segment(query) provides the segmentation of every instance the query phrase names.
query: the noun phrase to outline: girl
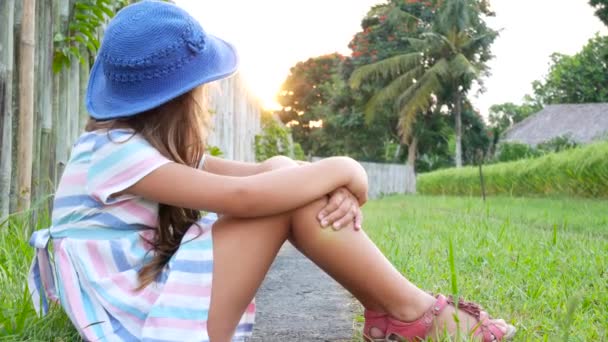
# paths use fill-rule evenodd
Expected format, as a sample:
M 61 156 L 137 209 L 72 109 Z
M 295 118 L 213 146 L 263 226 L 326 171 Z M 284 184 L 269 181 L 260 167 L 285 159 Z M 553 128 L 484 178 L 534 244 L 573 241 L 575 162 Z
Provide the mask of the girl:
M 367 202 L 366 172 L 352 158 L 336 157 L 301 166 L 288 158 L 277 157 L 255 165 L 204 156 L 207 121 L 204 84 L 232 75 L 237 69 L 237 57 L 231 45 L 204 32 L 198 23 L 184 11 L 166 2 L 145 1 L 124 8 L 108 25 L 101 48 L 91 72 L 86 100 L 91 117 L 85 132 L 77 141 L 56 193 L 51 228 L 34 233 L 31 243 L 38 248 L 31 272 L 30 288 L 35 289 L 35 301 L 46 312 L 48 299 L 59 301 L 85 341 L 240 341 L 251 335 L 254 311 L 253 297 L 283 242 L 288 240 L 347 289 L 366 307 L 364 334 L 369 341 L 394 340 L 409 341 L 468 333 L 483 341 L 499 341 L 512 338 L 515 329 L 501 320 L 493 320 L 475 304 L 460 303 L 458 313 L 452 300 L 441 295 L 431 296 L 410 283 L 391 265 L 361 229 L 360 206 Z M 53 240 L 53 263 L 48 260 L 47 244 Z M 321 228 L 332 225 L 338 232 Z M 457 324 L 453 317 L 456 312 L 460 318 Z

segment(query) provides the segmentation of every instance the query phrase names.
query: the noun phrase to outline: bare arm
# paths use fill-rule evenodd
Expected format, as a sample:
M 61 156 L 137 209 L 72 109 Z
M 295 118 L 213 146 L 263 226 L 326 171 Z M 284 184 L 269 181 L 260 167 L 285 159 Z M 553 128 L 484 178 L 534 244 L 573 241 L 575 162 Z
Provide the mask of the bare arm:
M 261 163 L 252 163 L 228 160 L 208 155 L 205 160 L 203 170 L 207 172 L 219 175 L 242 177 L 254 175 L 262 172 L 263 168 Z
M 219 175 L 242 177 L 255 175 L 261 173 L 286 167 L 299 165 L 301 162 L 296 161 L 284 156 L 276 156 L 268 159 L 260 163 L 254 163 L 235 161 L 220 158 L 211 156 L 207 156 L 202 170 Z
M 211 211 L 239 217 L 251 217 L 272 215 L 291 210 L 311 202 L 342 186 L 348 188 L 363 204 L 366 200 L 367 183 L 364 170 L 353 159 L 340 157 L 326 159 L 313 164 L 290 168 L 284 168 L 249 176 L 239 177 L 218 175 L 174 163 L 162 166 L 125 191 L 155 201 L 180 207 Z

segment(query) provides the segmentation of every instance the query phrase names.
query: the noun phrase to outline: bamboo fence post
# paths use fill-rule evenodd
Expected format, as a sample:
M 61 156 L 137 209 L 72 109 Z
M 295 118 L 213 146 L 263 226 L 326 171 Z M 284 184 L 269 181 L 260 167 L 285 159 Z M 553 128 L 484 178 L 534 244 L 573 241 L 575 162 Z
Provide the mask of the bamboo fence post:
M 55 144 L 55 183 L 59 180 L 67 163 L 70 137 L 70 123 L 69 125 L 70 116 L 68 111 L 69 107 L 68 105 L 69 99 L 68 94 L 70 69 L 63 68 L 58 75 L 54 75 L 59 78 L 55 96 L 58 102 L 55 117 L 54 134 L 56 139 Z M 60 32 L 66 32 L 69 16 L 70 0 L 59 0 L 58 8 L 59 12 L 59 18 Z
M 50 161 L 49 168 L 50 172 L 49 177 L 50 184 L 54 186 L 59 178 L 58 171 L 57 141 L 59 120 L 59 109 L 61 100 L 60 96 L 61 86 L 61 73 L 52 72 L 52 80 L 51 108 L 52 106 L 51 117 L 50 135 L 49 137 L 50 143 L 49 147 Z M 53 6 L 52 12 L 53 18 L 53 38 L 57 33 L 62 33 L 63 25 L 61 17 L 61 0 L 52 0 Z M 52 54 L 54 57 L 54 43 L 52 43 Z
M 12 97 L 13 70 L 14 56 L 14 9 L 15 5 L 14 0 L 0 0 L 0 221 L 9 214 L 9 197 L 12 174 L 12 124 L 13 120 Z
M 19 122 L 19 81 L 20 77 L 19 68 L 21 62 L 19 56 L 20 52 L 19 45 L 19 41 L 21 33 L 21 27 L 23 7 L 23 1 L 15 1 L 13 18 L 14 22 L 13 35 L 13 50 L 14 54 L 13 65 L 12 100 L 12 125 L 11 174 L 11 182 L 9 194 L 9 212 L 12 213 L 16 211 L 17 205 L 17 183 L 17 146 L 18 142 L 17 137 L 17 129 Z
M 19 97 L 20 101 L 18 137 L 18 154 L 17 158 L 18 176 L 18 196 L 17 211 L 29 210 L 31 191 L 33 132 L 34 66 L 35 30 L 35 0 L 23 0 L 23 15 L 21 36 L 20 43 L 20 57 L 21 63 L 20 68 Z
M 66 146 L 68 150 L 68 160 L 71 150 L 71 146 L 78 136 L 80 123 L 80 85 L 81 87 L 80 78 L 80 63 L 79 59 L 73 56 L 70 63 L 69 84 L 69 105 L 68 114 L 70 119 L 69 123 L 70 135 Z M 76 0 L 69 0 L 69 9 L 73 9 L 73 4 Z M 67 25 L 69 25 L 69 19 L 70 21 L 74 13 L 69 13 Z
M 36 203 L 39 196 L 40 162 L 40 150 L 41 128 L 40 122 L 42 114 L 40 97 L 43 92 L 43 86 L 41 81 L 42 66 L 41 68 L 43 52 L 41 47 L 46 35 L 42 28 L 44 24 L 45 19 L 43 15 L 45 5 L 45 1 L 36 1 L 35 20 L 37 29 L 35 31 L 34 70 L 34 91 L 33 89 L 34 96 L 37 100 L 33 104 L 34 108 L 33 113 L 33 139 L 32 168 L 31 191 L 31 203 Z
M 55 166 L 56 170 L 56 183 L 62 175 L 64 167 L 67 163 L 68 155 L 67 146 L 69 139 L 69 119 L 67 110 L 68 108 L 67 104 L 68 100 L 68 82 L 69 74 L 68 70 L 63 69 L 58 75 L 59 82 L 56 96 L 58 103 L 58 109 L 56 113 L 54 127 L 56 128 L 55 133 L 56 142 L 55 146 L 56 164 Z
M 77 58 L 73 57 L 70 63 L 69 76 L 68 106 L 69 128 L 70 133 L 69 135 L 68 144 L 66 147 L 71 145 L 76 139 L 78 135 L 80 123 L 80 85 L 81 87 L 80 78 L 80 63 Z M 68 149 L 68 156 L 69 154 L 69 147 Z
M 80 53 L 87 62 L 87 63 L 80 63 L 80 71 L 79 104 L 79 119 L 78 132 L 81 133 L 84 129 L 88 120 L 89 116 L 86 106 L 85 100 L 86 94 L 86 90 L 88 85 L 88 81 L 90 69 L 88 62 L 89 56 L 87 50 L 83 48 Z
M 40 29 L 43 38 L 38 46 L 40 53 L 40 70 L 39 75 L 40 93 L 38 97 L 38 101 L 40 110 L 39 123 L 40 128 L 38 169 L 39 169 L 38 177 L 37 181 L 38 185 L 38 196 L 41 197 L 45 196 L 52 192 L 51 180 L 52 175 L 51 170 L 53 149 L 51 136 L 53 108 L 52 104 L 53 86 L 53 74 L 52 70 L 53 50 L 53 36 L 54 28 L 53 3 L 49 1 L 44 1 L 45 4 L 39 17 L 42 17 Z

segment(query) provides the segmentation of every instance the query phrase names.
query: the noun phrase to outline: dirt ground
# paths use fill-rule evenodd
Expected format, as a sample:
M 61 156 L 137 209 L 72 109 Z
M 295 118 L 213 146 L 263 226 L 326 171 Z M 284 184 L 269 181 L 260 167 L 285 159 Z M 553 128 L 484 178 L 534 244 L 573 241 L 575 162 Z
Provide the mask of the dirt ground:
M 256 297 L 257 315 L 252 341 L 259 342 L 286 341 L 352 341 L 353 331 L 352 297 L 340 286 L 292 246 L 287 243 L 283 247 L 271 268 Z

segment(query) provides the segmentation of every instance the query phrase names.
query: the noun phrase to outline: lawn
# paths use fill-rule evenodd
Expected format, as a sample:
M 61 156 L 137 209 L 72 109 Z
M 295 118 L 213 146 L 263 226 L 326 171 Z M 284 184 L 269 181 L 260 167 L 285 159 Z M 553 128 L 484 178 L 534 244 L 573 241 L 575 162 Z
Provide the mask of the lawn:
M 52 310 L 50 314 L 41 319 L 37 317 L 28 295 L 25 285 L 26 276 L 34 253 L 28 242 L 31 229 L 25 221 L 14 216 L 10 221 L 10 226 L 7 221 L 0 223 L 0 341 L 53 341 L 58 342 L 79 341 L 78 335 L 67 318 L 60 309 Z M 35 228 L 42 228 L 48 225 L 48 217 L 43 217 L 38 220 Z
M 366 231 L 404 275 L 423 288 L 434 292 L 453 293 L 450 267 L 449 246 L 452 241 L 457 289 L 461 296 L 481 303 L 492 315 L 504 318 L 519 328 L 515 341 L 608 341 L 608 201 L 564 199 L 491 198 L 485 204 L 478 198 L 450 197 L 396 196 L 369 203 L 365 208 Z
M 409 279 L 431 292 L 453 293 L 455 275 L 457 291 L 465 297 L 482 303 L 493 315 L 502 317 L 518 327 L 517 341 L 608 341 L 608 201 L 571 199 L 490 198 L 486 204 L 476 198 L 452 197 L 394 196 L 371 202 L 365 206 L 366 230 L 395 264 Z M 15 219 L 10 228 L 4 223 L 0 228 L 0 341 L 73 341 L 77 339 L 74 331 L 60 309 L 43 319 L 37 319 L 28 300 L 23 283 L 33 252 L 27 243 L 26 223 Z M 453 248 L 453 273 L 450 266 L 450 240 Z M 44 225 L 46 220 L 42 218 L 38 225 Z

